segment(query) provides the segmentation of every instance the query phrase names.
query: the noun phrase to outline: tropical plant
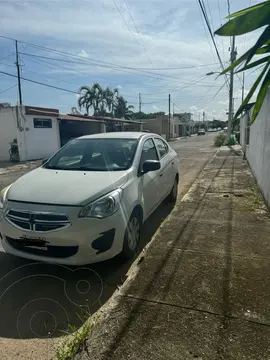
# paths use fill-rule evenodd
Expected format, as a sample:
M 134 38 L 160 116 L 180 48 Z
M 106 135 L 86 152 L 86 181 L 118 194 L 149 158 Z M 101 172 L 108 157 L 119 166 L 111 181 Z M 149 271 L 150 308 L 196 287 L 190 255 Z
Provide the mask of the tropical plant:
M 107 107 L 109 112 L 112 112 L 113 116 L 114 114 L 114 110 L 117 104 L 117 98 L 119 94 L 119 90 L 116 88 L 112 90 L 111 88 L 107 87 L 104 91 L 104 97 L 106 104 Z
M 115 109 L 115 116 L 119 118 L 122 118 L 131 119 L 133 113 L 132 109 L 135 107 L 131 105 L 127 105 L 127 101 L 122 97 L 124 96 L 118 96 L 117 99 L 117 103 Z
M 251 123 L 253 123 L 257 116 L 261 108 L 269 86 L 270 86 L 270 1 L 268 0 L 255 5 L 229 15 L 228 17 L 230 20 L 216 31 L 215 34 L 223 36 L 235 36 L 242 35 L 255 30 L 265 27 L 254 46 L 253 46 L 244 54 L 240 57 L 230 66 L 221 73 L 223 74 L 234 69 L 236 73 L 240 72 L 262 65 L 263 69 L 251 88 L 248 94 L 237 111 L 234 118 L 235 119 L 239 116 L 254 94 L 259 85 L 261 85 L 257 95 L 256 102 L 252 114 Z M 256 57 L 256 60 L 252 62 L 250 61 Z
M 79 92 L 81 94 L 78 100 L 78 105 L 80 109 L 83 107 L 86 109 L 87 115 L 89 114 L 89 109 L 92 108 L 93 110 L 94 115 L 98 115 L 101 109 L 105 110 L 104 109 L 106 105 L 106 99 L 104 94 L 104 90 L 102 88 L 99 83 L 94 83 L 92 87 L 84 86 L 80 87 Z
M 220 134 L 216 136 L 214 140 L 214 143 L 216 147 L 220 147 L 224 145 L 226 141 L 227 138 L 225 134 Z

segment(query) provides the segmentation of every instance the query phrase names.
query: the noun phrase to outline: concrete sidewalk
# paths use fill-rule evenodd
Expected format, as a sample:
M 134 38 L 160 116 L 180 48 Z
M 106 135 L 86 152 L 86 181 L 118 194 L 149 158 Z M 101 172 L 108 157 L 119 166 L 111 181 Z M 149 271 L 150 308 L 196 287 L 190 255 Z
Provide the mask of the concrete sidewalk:
M 169 218 L 161 227 L 147 248 L 130 270 L 128 279 L 123 286 L 103 308 L 93 317 L 89 335 L 83 350 L 75 356 L 76 360 L 96 359 L 133 360 L 153 359 L 157 360 L 222 359 L 248 359 L 265 360 L 270 358 L 270 219 L 246 162 L 241 157 L 222 149 L 207 165 L 182 201 L 178 203 Z

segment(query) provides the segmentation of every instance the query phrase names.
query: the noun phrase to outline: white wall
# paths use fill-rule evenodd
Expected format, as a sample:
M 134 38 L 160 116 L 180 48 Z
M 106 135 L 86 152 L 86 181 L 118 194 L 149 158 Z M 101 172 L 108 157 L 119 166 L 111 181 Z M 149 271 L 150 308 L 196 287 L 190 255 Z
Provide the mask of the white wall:
M 55 117 L 39 115 L 22 115 L 21 118 L 21 125 L 23 130 L 18 133 L 18 141 L 20 157 L 21 161 L 30 160 L 40 159 L 49 157 L 60 148 L 60 141 L 59 126 L 58 121 Z M 52 128 L 35 128 L 33 120 L 34 118 L 45 119 L 52 119 Z
M 13 107 L 8 108 L 0 109 L 0 161 L 9 161 L 10 157 L 9 156 L 10 142 L 12 142 L 17 136 L 16 108 L 15 107 Z
M 241 144 L 245 149 L 246 157 L 248 161 L 259 186 L 263 194 L 268 206 L 270 206 L 270 87 L 260 112 L 257 118 L 250 128 L 250 139 L 249 144 L 245 145 L 244 138 L 242 134 Z M 241 122 L 240 133 L 244 134 L 246 123 L 245 121 Z

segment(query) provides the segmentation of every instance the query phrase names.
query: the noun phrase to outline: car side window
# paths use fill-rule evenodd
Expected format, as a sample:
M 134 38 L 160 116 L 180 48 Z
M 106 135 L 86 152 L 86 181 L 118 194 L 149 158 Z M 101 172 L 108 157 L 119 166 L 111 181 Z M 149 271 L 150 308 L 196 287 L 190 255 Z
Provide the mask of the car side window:
M 147 160 L 159 160 L 156 148 L 154 143 L 152 139 L 149 139 L 144 142 L 144 143 L 141 156 L 140 167 L 142 167 L 143 163 Z
M 158 138 L 155 138 L 154 141 L 160 155 L 160 158 L 164 157 L 168 152 L 169 151 L 168 146 L 164 141 Z

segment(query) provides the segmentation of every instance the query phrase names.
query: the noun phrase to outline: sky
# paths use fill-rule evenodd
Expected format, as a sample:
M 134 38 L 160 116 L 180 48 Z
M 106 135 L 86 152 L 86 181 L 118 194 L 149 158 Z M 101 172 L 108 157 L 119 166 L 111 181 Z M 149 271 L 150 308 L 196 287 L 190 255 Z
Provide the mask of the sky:
M 218 119 L 226 121 L 228 108 L 228 90 L 223 76 L 214 75 L 206 76 L 209 72 L 219 72 L 221 68 L 209 33 L 196 0 L 102 0 L 72 1 L 68 0 L 6 1 L 0 0 L 0 35 L 18 40 L 21 77 L 71 91 L 54 89 L 22 80 L 22 90 L 23 104 L 28 105 L 57 108 L 62 113 L 70 113 L 72 107 L 77 106 L 78 88 L 83 85 L 91 86 L 94 82 L 98 82 L 104 87 L 118 88 L 121 95 L 138 111 L 140 92 L 143 112 L 168 111 L 168 94 L 171 93 L 172 107 L 171 112 L 192 112 L 195 120 L 201 119 L 204 111 L 207 120 Z M 204 0 L 212 30 L 216 30 L 228 20 L 224 19 L 228 14 L 228 0 Z M 0 37 L 0 71 L 16 76 L 15 57 L 15 41 Z M 15 106 L 18 100 L 17 78 L 0 73 L 0 102 L 8 102 Z M 236 37 L 238 57 L 255 42 L 258 34 L 254 32 L 243 36 Z M 230 38 L 215 36 L 216 43 L 224 66 L 228 65 Z M 257 3 L 257 0 L 229 0 L 230 11 L 233 12 Z M 235 77 L 234 88 L 235 108 L 240 105 L 242 90 L 242 75 Z M 245 95 L 256 78 L 257 72 L 246 71 Z

